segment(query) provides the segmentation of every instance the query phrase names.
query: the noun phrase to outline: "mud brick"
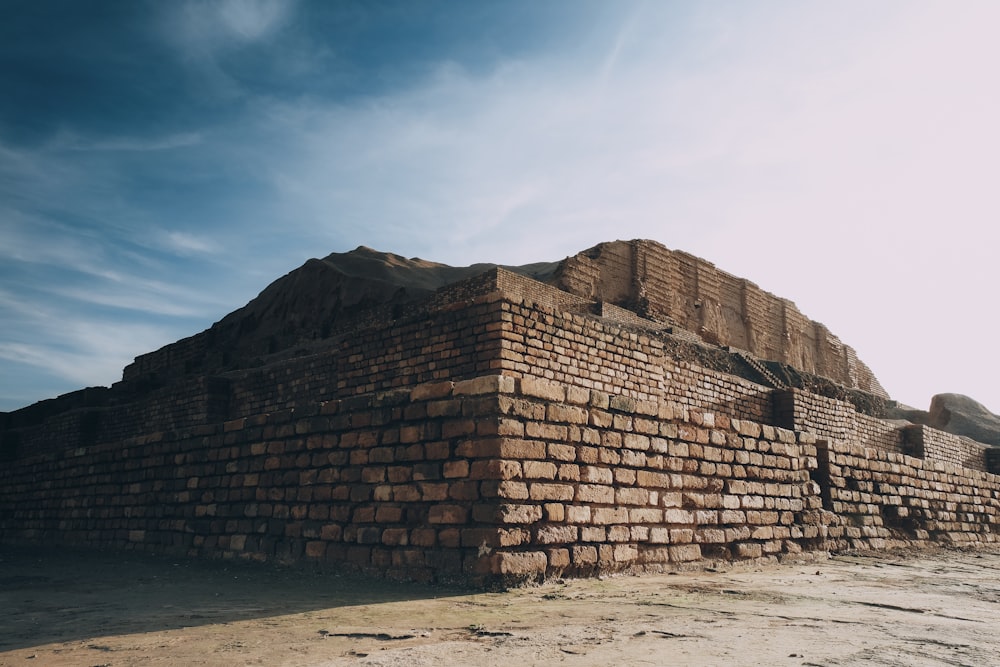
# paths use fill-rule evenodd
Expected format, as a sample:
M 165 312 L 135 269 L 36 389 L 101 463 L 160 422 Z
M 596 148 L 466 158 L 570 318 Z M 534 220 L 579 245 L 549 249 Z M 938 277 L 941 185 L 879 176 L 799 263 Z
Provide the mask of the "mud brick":
M 521 393 L 525 396 L 532 397 L 555 403 L 562 403 L 566 402 L 566 389 L 564 385 L 540 379 L 529 377 L 524 377 L 519 381 Z
M 460 416 L 462 412 L 462 402 L 459 400 L 439 400 L 429 402 L 426 407 L 427 416 L 431 418 L 448 417 L 453 417 Z
M 450 381 L 444 382 L 437 382 L 418 385 L 411 390 L 409 398 L 413 401 L 424 401 L 444 398 L 451 395 L 454 387 L 454 383 Z
M 441 437 L 446 439 L 455 438 L 467 435 L 475 434 L 477 431 L 477 424 L 475 420 L 469 419 L 451 420 L 444 422 L 441 429 Z
M 628 511 L 626 508 L 614 507 L 599 507 L 592 510 L 592 522 L 597 525 L 610 524 L 624 524 L 628 522 Z
M 640 488 L 617 488 L 615 491 L 615 503 L 619 505 L 648 505 L 650 498 L 650 494 L 648 490 Z
M 321 541 L 308 541 L 305 546 L 305 557 L 312 559 L 320 559 L 324 557 L 328 543 Z
M 693 512 L 687 510 L 672 508 L 668 508 L 663 511 L 664 515 L 663 519 L 664 523 L 673 524 L 691 524 L 695 522 Z
M 425 547 L 434 547 L 437 543 L 437 530 L 430 528 L 416 528 L 410 531 L 409 540 L 410 545 Z
M 610 486 L 606 486 L 593 484 L 581 484 L 576 488 L 575 501 L 579 503 L 613 504 L 614 500 L 614 488 Z
M 543 505 L 546 521 L 561 522 L 565 519 L 565 506 L 558 503 L 547 503 Z
M 525 426 L 525 433 L 527 437 L 545 440 L 564 441 L 568 439 L 568 431 L 567 426 L 542 422 L 528 422 Z
M 565 543 L 571 543 L 576 541 L 578 536 L 578 527 L 570 525 L 550 525 L 541 527 L 536 530 L 535 539 L 537 543 L 542 544 Z
M 516 461 L 491 459 L 493 460 L 487 460 L 473 461 L 470 467 L 469 475 L 472 479 L 483 480 L 508 480 L 521 478 L 523 474 L 521 463 Z
M 462 547 L 479 547 L 486 546 L 492 548 L 500 546 L 497 529 L 493 528 L 464 528 L 460 530 L 460 542 Z
M 522 422 L 512 419 L 501 418 L 496 420 L 481 420 L 476 423 L 475 434 L 482 436 L 490 436 L 495 435 L 522 438 L 525 434 L 525 427 Z
M 548 421 L 560 423 L 575 424 L 587 424 L 588 420 L 588 414 L 586 410 L 576 406 L 553 404 L 549 404 L 546 409 L 546 417 Z
M 524 461 L 522 465 L 523 469 L 523 474 L 526 479 L 542 479 L 551 480 L 556 477 L 557 468 L 554 463 L 539 461 Z
M 501 523 L 528 524 L 533 523 L 542 519 L 543 511 L 541 505 L 515 504 L 506 503 L 496 506 L 495 510 L 489 514 L 490 518 L 489 521 L 497 521 Z M 477 520 L 480 521 L 486 520 L 477 516 Z
M 394 502 L 414 502 L 419 501 L 421 496 L 418 487 L 413 484 L 402 484 L 398 485 L 394 485 L 392 495 Z
M 566 402 L 572 405 L 576 405 L 585 406 L 590 402 L 591 390 L 584 388 L 571 385 L 566 386 Z
M 491 555 L 490 566 L 491 572 L 500 575 L 543 575 L 546 570 L 548 560 L 545 551 L 530 551 L 528 552 L 499 552 Z
M 446 461 L 443 465 L 442 473 L 445 478 L 461 478 L 469 476 L 470 467 L 468 461 L 462 460 L 457 461 Z
M 671 562 L 688 562 L 698 560 L 702 557 L 700 544 L 684 544 L 668 547 Z
M 435 461 L 441 459 L 451 458 L 451 443 L 440 441 L 424 443 L 424 457 L 429 461 Z
M 739 558 L 760 558 L 763 554 L 763 549 L 761 545 L 757 543 L 750 543 L 744 542 L 736 544 L 735 555 Z
M 672 542 L 669 529 L 662 527 L 651 527 L 649 534 L 648 541 L 652 543 L 663 544 L 668 544 Z
M 596 429 L 606 429 L 612 426 L 614 419 L 614 414 L 600 410 L 593 409 L 589 411 L 588 420 L 588 424 Z
M 416 481 L 437 480 L 441 479 L 441 465 L 438 463 L 417 463 L 413 465 L 413 479 Z
M 532 500 L 537 500 L 544 501 L 548 500 L 567 501 L 573 501 L 575 493 L 573 485 L 569 484 L 547 483 L 536 482 L 529 484 L 529 495 Z
M 603 464 L 608 465 L 617 466 L 621 464 L 620 444 L 609 447 L 607 446 L 599 448 L 598 453 L 598 461 Z
M 575 446 L 555 443 L 549 443 L 547 446 L 548 457 L 555 460 L 564 461 L 572 461 L 576 460 L 577 454 L 577 450 Z
M 592 466 L 582 466 L 580 472 L 581 481 L 596 484 L 612 484 L 614 479 L 612 469 Z
M 461 530 L 457 527 L 450 527 L 448 528 L 443 528 L 438 531 L 437 540 L 439 546 L 446 549 L 452 549 L 460 547 L 461 543 Z M 440 563 L 432 560 L 431 563 L 440 565 Z
M 615 485 L 630 486 L 635 484 L 636 480 L 636 471 L 628 468 L 617 467 L 613 469 Z
M 499 498 L 515 500 L 525 500 L 529 498 L 528 485 L 523 482 L 508 480 L 484 480 L 480 486 L 480 490 L 484 498 Z
M 432 506 L 429 511 L 428 516 L 428 522 L 432 524 L 461 524 L 466 522 L 469 514 L 468 508 L 460 505 L 450 505 L 442 504 Z
M 725 524 L 741 524 L 747 522 L 747 517 L 745 512 L 733 509 L 721 510 L 719 517 L 720 523 Z
M 556 478 L 562 481 L 580 481 L 580 467 L 575 464 L 570 464 L 560 464 L 558 467 Z
M 629 523 L 638 524 L 661 523 L 663 514 L 662 510 L 654 507 L 647 507 L 643 508 L 628 508 Z
M 447 499 L 449 487 L 448 483 L 440 482 L 418 482 L 417 485 L 420 491 L 421 500 L 426 501 L 439 501 Z
M 516 384 L 514 378 L 499 375 L 497 376 L 486 376 L 463 382 L 456 383 L 454 391 L 455 395 L 464 394 L 477 394 L 496 393 L 509 394 L 515 391 Z

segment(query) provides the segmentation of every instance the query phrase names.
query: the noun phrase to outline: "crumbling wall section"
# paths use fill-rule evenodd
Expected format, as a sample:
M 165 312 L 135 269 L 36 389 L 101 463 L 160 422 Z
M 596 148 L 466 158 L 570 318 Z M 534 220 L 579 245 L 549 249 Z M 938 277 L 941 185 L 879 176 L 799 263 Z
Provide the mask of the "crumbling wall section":
M 636 309 L 644 317 L 672 321 L 697 334 L 710 343 L 744 349 L 763 359 L 785 363 L 807 372 L 830 378 L 849 387 L 888 397 L 871 370 L 857 358 L 857 354 L 822 326 L 803 315 L 794 304 L 764 291 L 752 283 L 722 271 L 709 262 L 684 252 L 670 250 L 654 241 L 608 242 L 568 260 L 557 282 L 561 288 L 586 297 Z
M 826 476 L 825 492 L 828 515 L 827 547 L 833 549 L 882 549 L 910 544 L 986 544 L 1000 541 L 1000 476 L 928 459 L 916 457 L 844 441 L 822 442 L 818 442 L 821 465 Z

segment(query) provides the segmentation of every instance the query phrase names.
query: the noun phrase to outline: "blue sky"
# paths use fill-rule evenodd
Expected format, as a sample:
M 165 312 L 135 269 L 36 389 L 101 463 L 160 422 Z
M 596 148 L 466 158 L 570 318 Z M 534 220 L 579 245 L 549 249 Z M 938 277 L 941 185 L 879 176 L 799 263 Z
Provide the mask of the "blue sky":
M 996 308 L 1000 143 L 999 4 L 987 1 L 771 2 L 424 1 L 364 2 L 6 0 L 0 14 L 0 411 L 86 386 L 112 384 L 135 356 L 203 330 L 305 260 L 362 246 L 458 265 L 485 262 L 513 264 L 560 259 L 602 241 L 645 237 L 698 255 L 787 299 L 854 346 L 895 398 L 924 409 L 935 392 L 964 392 L 1000 412 L 1000 363 L 991 352 Z

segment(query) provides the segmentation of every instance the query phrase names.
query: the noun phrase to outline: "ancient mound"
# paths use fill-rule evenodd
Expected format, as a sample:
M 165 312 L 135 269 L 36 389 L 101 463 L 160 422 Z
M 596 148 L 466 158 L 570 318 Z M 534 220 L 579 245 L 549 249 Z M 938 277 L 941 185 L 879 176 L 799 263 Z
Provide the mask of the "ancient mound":
M 170 363 L 154 362 L 155 372 L 142 371 L 143 362 L 153 361 L 150 354 L 139 357 L 130 368 L 134 371 L 137 365 L 147 381 L 159 384 L 182 375 L 215 373 L 261 365 L 270 356 L 327 339 L 334 333 L 362 327 L 375 320 L 386 321 L 398 316 L 410 305 L 426 299 L 439 288 L 483 273 L 498 266 L 494 264 L 476 264 L 465 267 L 454 267 L 417 258 L 410 259 L 362 246 L 350 252 L 331 254 L 322 259 L 312 259 L 272 283 L 249 303 L 226 316 L 206 331 L 168 346 L 152 355 L 173 357 Z M 556 262 L 505 268 L 539 280 L 548 279 L 557 266 Z
M 740 355 L 773 362 L 883 398 L 888 398 L 872 372 L 852 351 L 822 325 L 805 317 L 791 302 L 764 291 L 751 282 L 719 270 L 709 262 L 651 241 L 609 241 L 559 261 L 504 268 L 594 303 L 597 314 L 606 303 L 631 312 L 649 326 Z M 486 273 L 499 265 L 482 263 L 460 268 L 361 247 L 310 261 L 269 285 L 251 302 L 222 319 L 206 331 L 139 358 L 125 370 L 125 379 L 156 385 L 187 375 L 208 375 L 261 366 L 278 355 L 307 354 L 339 337 L 370 327 L 389 326 L 428 301 L 437 289 Z M 760 369 L 766 382 L 774 383 L 775 377 Z

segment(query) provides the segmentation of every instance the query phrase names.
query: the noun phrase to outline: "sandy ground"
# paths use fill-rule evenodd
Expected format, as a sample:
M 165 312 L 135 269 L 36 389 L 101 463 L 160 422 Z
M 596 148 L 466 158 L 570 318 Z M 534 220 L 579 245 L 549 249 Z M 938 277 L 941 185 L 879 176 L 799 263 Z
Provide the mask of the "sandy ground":
M 28 550 L 0 546 L 0 666 L 254 665 L 320 666 L 347 665 L 710 665 L 892 665 L 1000 665 L 1000 551 L 943 550 L 909 555 L 838 555 L 829 559 L 723 571 L 565 581 L 504 593 L 481 593 L 231 563 L 172 560 L 132 554 Z

